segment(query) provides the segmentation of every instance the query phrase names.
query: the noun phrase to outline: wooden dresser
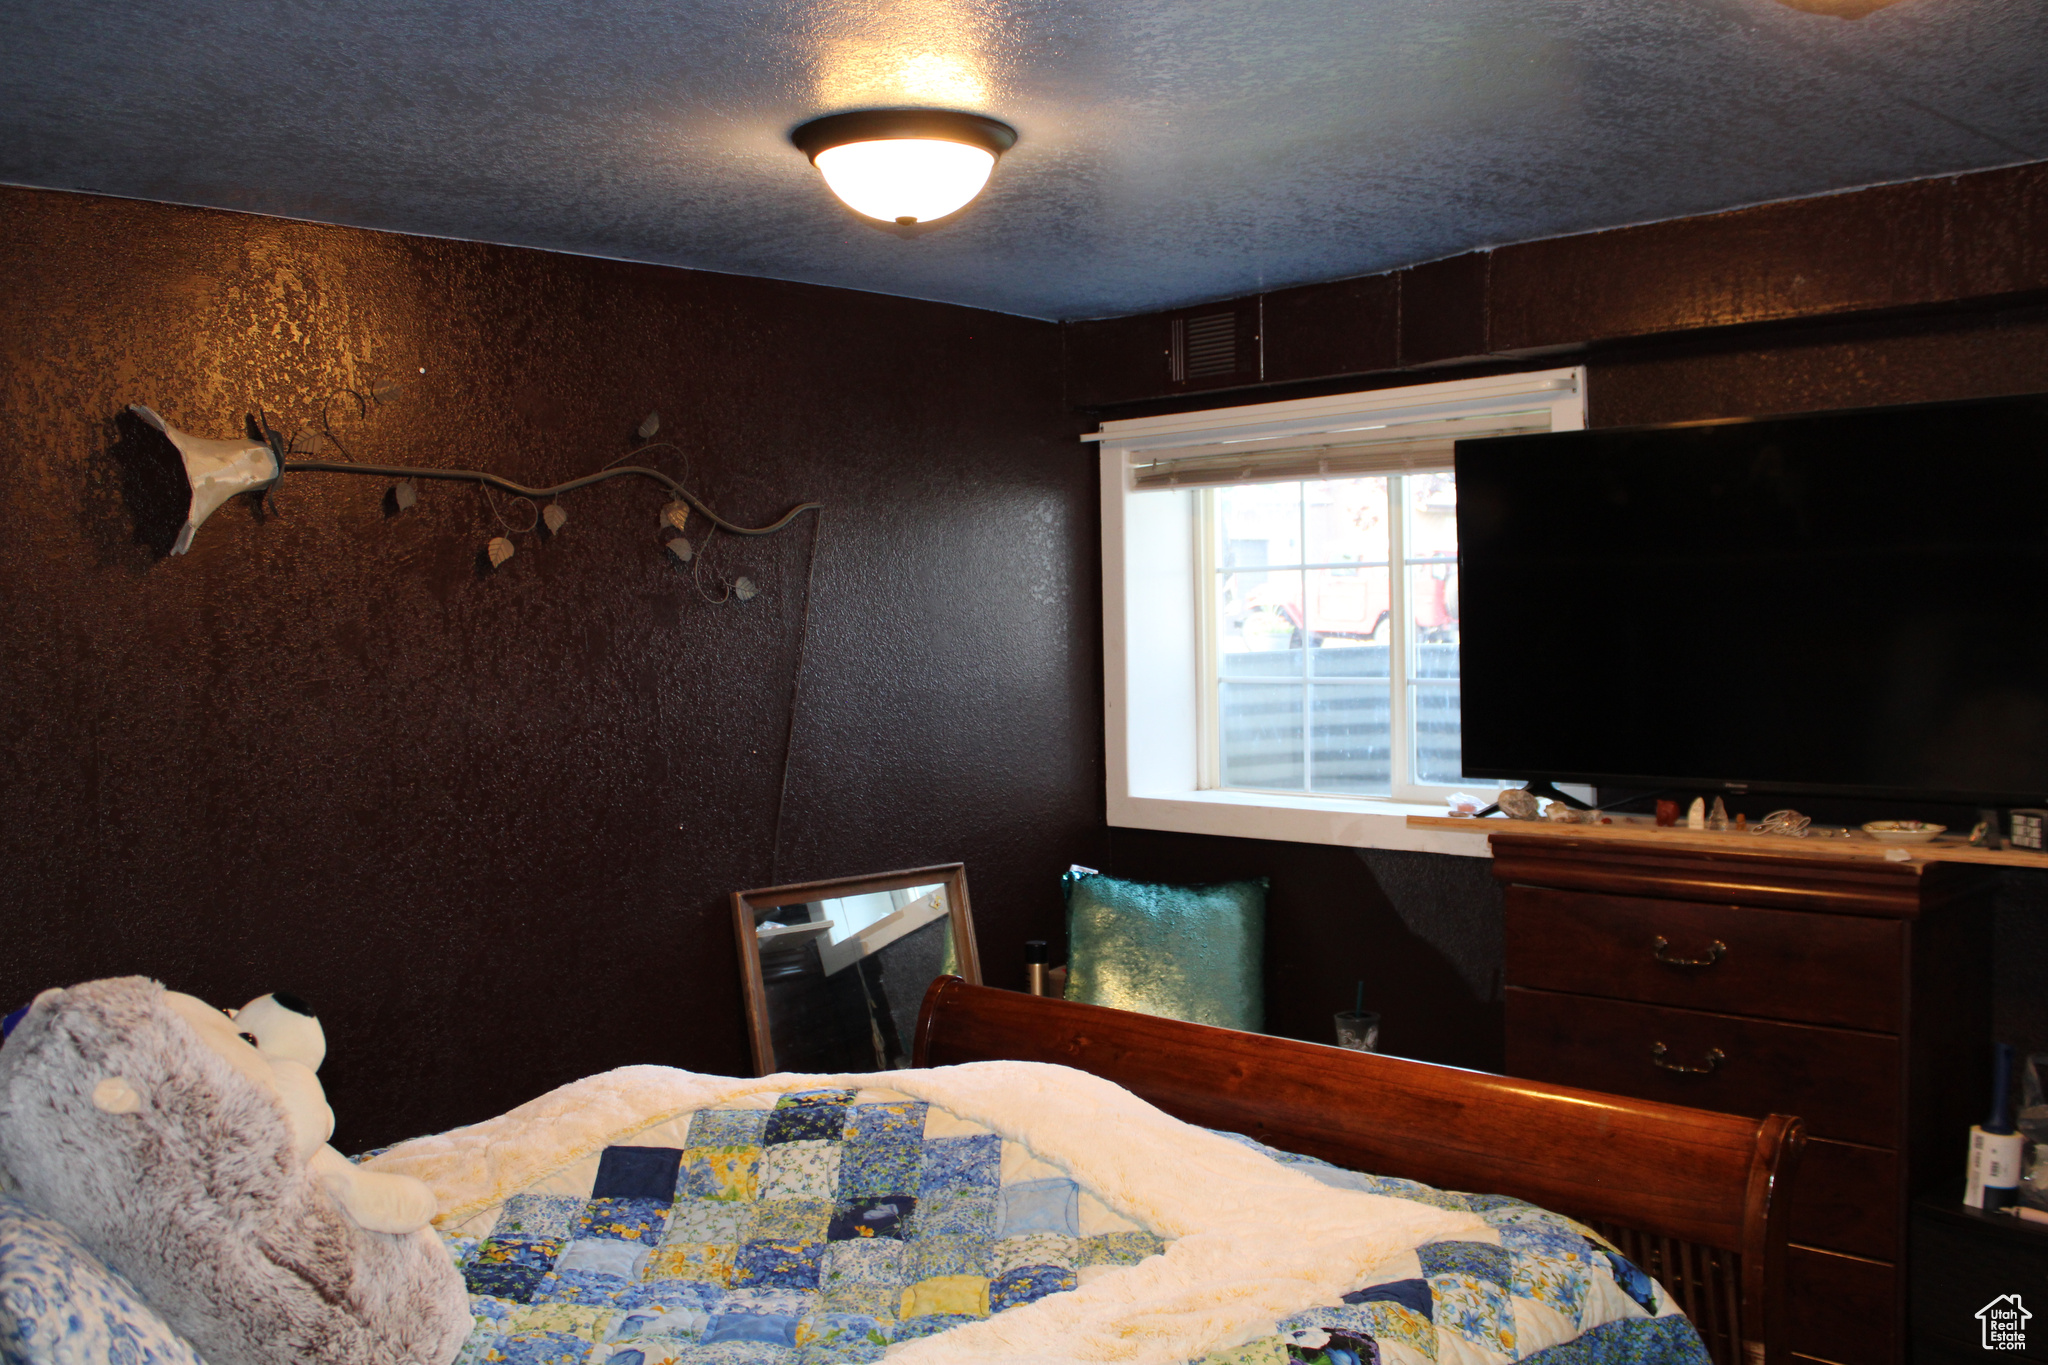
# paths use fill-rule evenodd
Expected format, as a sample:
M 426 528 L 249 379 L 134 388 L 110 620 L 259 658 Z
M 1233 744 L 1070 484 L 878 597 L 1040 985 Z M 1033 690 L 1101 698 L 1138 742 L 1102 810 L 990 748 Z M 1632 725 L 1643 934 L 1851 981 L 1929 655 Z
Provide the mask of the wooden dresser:
M 1989 870 L 1962 864 L 1890 863 L 1785 849 L 1711 851 L 1505 833 L 1492 835 L 1495 876 L 1506 884 L 1506 1069 L 1508 1074 L 1745 1115 L 1790 1114 L 1804 1118 L 1811 1138 L 1794 1187 L 1789 1271 L 1794 1358 L 1845 1365 L 1904 1365 L 1907 1204 L 1917 1192 L 1959 1184 L 1969 1124 L 1979 1120 L 1989 1056 Z

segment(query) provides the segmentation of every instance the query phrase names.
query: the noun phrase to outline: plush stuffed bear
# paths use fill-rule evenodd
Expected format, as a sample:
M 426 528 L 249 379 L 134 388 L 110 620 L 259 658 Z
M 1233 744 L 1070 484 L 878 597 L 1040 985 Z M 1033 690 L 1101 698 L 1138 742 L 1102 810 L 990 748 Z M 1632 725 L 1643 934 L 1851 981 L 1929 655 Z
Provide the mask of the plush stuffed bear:
M 0 1171 L 24 1201 L 61 1221 L 104 1261 L 127 1276 L 165 1319 L 212 1365 L 447 1365 L 473 1326 L 461 1274 L 430 1228 L 434 1199 L 419 1181 L 357 1169 L 325 1145 L 334 1123 L 314 1070 L 325 1054 L 318 1021 L 293 997 L 263 996 L 233 1017 L 143 978 L 131 976 L 42 993 L 0 1046 Z
M 434 1196 L 424 1183 L 408 1177 L 365 1171 L 326 1144 L 335 1124 L 316 1073 L 326 1053 L 324 1034 L 316 1016 L 296 997 L 282 992 L 263 996 L 228 1016 L 187 995 L 166 991 L 166 1002 L 196 1027 L 209 1047 L 234 1062 L 251 1046 L 269 1064 L 269 1083 L 282 1103 L 293 1130 L 300 1156 L 358 1226 L 380 1233 L 407 1234 L 427 1226 L 437 1211 Z

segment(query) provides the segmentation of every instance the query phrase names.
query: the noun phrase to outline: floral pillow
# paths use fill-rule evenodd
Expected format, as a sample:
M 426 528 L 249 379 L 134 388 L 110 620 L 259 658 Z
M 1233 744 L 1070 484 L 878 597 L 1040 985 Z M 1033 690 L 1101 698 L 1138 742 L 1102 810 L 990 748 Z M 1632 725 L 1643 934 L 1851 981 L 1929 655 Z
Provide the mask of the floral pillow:
M 204 1365 L 197 1353 L 152 1310 L 125 1278 L 100 1263 L 63 1225 L 0 1195 L 0 1360 L 28 1365 Z

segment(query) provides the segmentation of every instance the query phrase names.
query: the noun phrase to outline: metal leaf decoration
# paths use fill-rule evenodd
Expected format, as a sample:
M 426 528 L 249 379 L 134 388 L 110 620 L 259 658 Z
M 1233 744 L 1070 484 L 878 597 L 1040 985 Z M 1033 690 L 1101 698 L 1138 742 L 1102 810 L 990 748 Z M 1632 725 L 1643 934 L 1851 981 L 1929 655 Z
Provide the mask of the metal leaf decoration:
M 394 486 L 392 494 L 396 507 L 401 511 L 409 510 L 417 503 L 418 495 L 416 486 L 411 480 L 403 480 Z
M 551 535 L 559 532 L 568 520 L 567 512 L 557 504 L 551 503 L 542 511 L 542 520 Z
M 735 579 L 732 588 L 733 595 L 743 602 L 750 600 L 757 594 L 758 590 L 756 586 L 750 578 L 742 576 Z
M 636 430 L 640 440 L 650 440 L 656 435 L 660 427 L 658 412 L 650 412 Z
M 663 522 L 677 531 L 686 531 L 690 512 L 688 504 L 679 500 L 668 503 L 663 512 Z
M 666 547 L 678 561 L 687 562 L 692 558 L 695 552 L 691 542 L 685 538 L 679 536 L 672 538 L 666 542 Z
M 508 538 L 501 536 L 492 538 L 487 544 L 486 552 L 493 569 L 499 568 L 515 554 L 514 545 Z

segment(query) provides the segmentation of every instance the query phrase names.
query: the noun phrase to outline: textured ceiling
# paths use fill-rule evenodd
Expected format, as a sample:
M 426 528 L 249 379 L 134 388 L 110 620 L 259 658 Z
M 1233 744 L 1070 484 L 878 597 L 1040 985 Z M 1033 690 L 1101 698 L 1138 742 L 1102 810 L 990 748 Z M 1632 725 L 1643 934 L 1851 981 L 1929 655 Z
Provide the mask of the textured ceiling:
M 1051 318 L 1108 316 L 1385 269 L 1483 246 L 2048 157 L 2048 1 L 1902 0 L 1855 20 L 1752 0 L 649 0 L 40 0 L 11 6 L 0 70 L 0 180 L 862 288 Z M 785 140 L 790 127 L 826 111 L 895 104 L 961 107 L 1008 120 L 1021 134 L 980 201 L 949 222 L 907 239 L 853 217 Z

